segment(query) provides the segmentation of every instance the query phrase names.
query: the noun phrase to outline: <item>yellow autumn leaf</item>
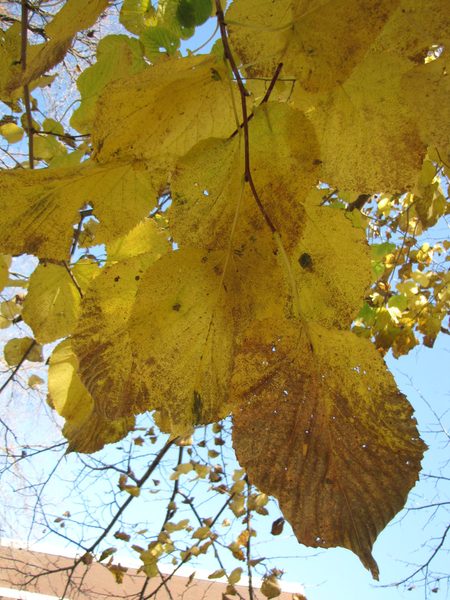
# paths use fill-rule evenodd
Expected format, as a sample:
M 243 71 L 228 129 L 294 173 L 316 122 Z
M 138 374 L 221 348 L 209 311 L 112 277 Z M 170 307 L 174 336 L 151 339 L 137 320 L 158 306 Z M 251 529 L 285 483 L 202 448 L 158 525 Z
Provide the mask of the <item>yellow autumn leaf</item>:
M 450 84 L 448 75 L 450 68 L 450 62 L 447 49 L 439 58 L 427 64 L 417 65 L 403 76 L 402 83 L 404 90 L 404 96 L 413 117 L 417 123 L 421 138 L 424 144 L 435 147 L 440 151 L 442 157 L 450 156 L 450 108 L 448 100 L 450 93 Z
M 93 400 L 81 381 L 78 374 L 78 361 L 72 349 L 70 340 L 64 340 L 53 350 L 49 363 L 48 381 L 49 403 L 66 421 L 63 429 L 63 433 L 69 443 L 69 450 L 73 451 L 90 453 L 100 449 L 106 444 L 115 442 L 125 436 L 134 426 L 134 420 L 132 416 L 117 420 L 105 419 L 100 415 L 95 413 Z
M 145 574 L 149 578 L 158 576 L 159 572 L 157 566 L 158 560 L 163 553 L 164 552 L 164 548 L 162 544 L 158 542 L 150 542 L 148 549 L 140 553 L 140 558 L 144 564 L 140 568 Z
M 345 212 L 322 205 L 322 194 L 320 190 L 313 190 L 304 205 L 305 215 L 305 226 L 291 261 L 291 267 L 295 284 L 294 293 L 298 294 L 300 317 L 331 327 L 348 328 L 359 311 L 363 298 L 371 283 L 371 264 L 370 253 L 364 231 L 354 227 Z
M 52 169 L 3 171 L 0 175 L 0 246 L 4 252 L 15 254 L 30 253 L 42 258 L 61 260 L 68 259 L 73 233 L 72 226 L 79 221 L 78 211 L 86 204 L 92 204 L 95 214 L 100 221 L 98 232 L 98 243 L 110 241 L 124 234 L 145 217 L 155 205 L 159 183 L 155 183 L 144 165 L 136 163 L 113 163 L 101 166 L 88 162 L 76 167 Z
M 22 140 L 24 134 L 24 130 L 13 122 L 7 123 L 0 125 L 0 134 L 6 139 L 8 143 L 13 144 L 18 142 Z
M 23 337 L 19 338 L 10 339 L 5 345 L 4 350 L 4 356 L 6 363 L 10 366 L 16 366 L 23 363 L 26 360 L 33 362 L 41 362 L 43 359 L 41 346 L 35 342 L 36 341 L 29 337 Z
M 178 156 L 183 155 L 200 140 L 209 137 L 230 135 L 235 127 L 235 122 L 227 71 L 214 57 L 192 56 L 184 58 L 168 60 L 152 66 L 134 76 L 109 84 L 100 96 L 92 132 L 96 158 L 101 162 L 119 158 L 148 160 L 165 171 L 172 167 Z
M 2 291 L 7 284 L 9 279 L 9 269 L 11 262 L 11 257 L 7 255 L 0 255 L 0 291 Z
M 399 193 L 413 187 L 426 153 L 426 146 L 421 139 L 411 110 L 405 101 L 405 87 L 402 82 L 402 76 L 411 68 L 408 59 L 394 54 L 372 52 L 367 54 L 364 60 L 355 67 L 348 79 L 331 92 L 307 96 L 299 89 L 294 90 L 293 97 L 294 104 L 304 110 L 313 123 L 321 149 L 323 164 L 322 179 L 336 188 L 366 194 L 381 192 Z
M 239 567 L 233 570 L 228 577 L 228 582 L 230 585 L 234 585 L 239 582 L 243 571 L 243 569 Z
M 21 70 L 20 62 L 21 50 L 21 27 L 20 23 L 15 23 L 5 31 L 0 31 L 0 63 L 2 67 L 0 70 L 0 97 L 3 101 L 7 101 L 11 100 L 11 95 L 8 89 L 12 80 L 17 77 Z
M 230 34 L 233 49 L 252 76 L 272 77 L 278 63 L 283 63 L 285 73 L 296 76 L 299 85 L 309 91 L 326 90 L 341 85 L 365 55 L 390 16 L 399 4 L 399 0 L 382 0 L 374 4 L 372 0 L 344 0 L 328 3 L 290 0 L 281 0 L 275 3 L 270 0 L 234 0 L 226 14 L 226 18 L 230 20 Z
M 155 260 L 172 249 L 170 245 L 168 232 L 158 225 L 154 219 L 146 219 L 137 225 L 124 236 L 111 242 L 107 247 L 107 257 L 108 263 L 127 259 L 142 254 L 150 255 Z
M 142 46 L 138 40 L 122 35 L 108 35 L 97 44 L 96 63 L 84 70 L 77 79 L 77 86 L 81 96 L 81 102 L 70 118 L 71 126 L 83 134 L 90 133 L 94 123 L 96 103 L 100 94 L 106 85 L 112 81 L 138 73 L 147 67 L 143 57 Z
M 170 226 L 176 241 L 181 244 L 187 244 L 214 249 L 232 247 L 237 249 L 264 228 L 271 232 L 260 211 L 248 185 L 244 186 L 243 173 L 245 160 L 244 155 L 244 140 L 237 135 L 230 139 L 208 139 L 201 142 L 179 161 L 171 182 L 173 205 L 169 211 Z M 296 243 L 303 224 L 302 202 L 310 188 L 317 183 L 319 175 L 320 153 L 313 128 L 305 116 L 299 111 L 285 104 L 269 103 L 256 108 L 248 127 L 251 143 L 252 178 L 263 207 L 286 247 L 291 248 Z
M 34 389 L 44 384 L 45 382 L 41 377 L 35 374 L 34 374 L 29 377 L 28 381 L 28 385 L 29 387 Z
M 40 264 L 30 277 L 28 293 L 25 299 L 22 315 L 25 321 L 32 329 L 35 337 L 38 342 L 45 344 L 67 336 L 71 333 L 79 316 L 81 299 L 81 292 L 74 276 L 68 266 L 44 262 Z
M 80 317 L 73 338 L 73 348 L 80 362 L 80 372 L 82 380 L 94 399 L 96 413 L 108 418 L 113 419 L 144 411 L 148 405 L 145 380 L 142 373 L 138 369 L 132 353 L 132 343 L 129 332 L 129 321 L 140 282 L 147 268 L 153 262 L 154 257 L 143 254 L 105 267 L 100 275 L 95 278 L 83 298 Z
M 266 598 L 271 599 L 280 596 L 282 590 L 279 582 L 275 575 L 270 575 L 272 576 L 265 577 L 261 585 L 260 590 L 261 592 Z
M 251 481 L 263 491 L 277 497 L 284 515 L 290 522 L 299 541 L 309 546 L 320 547 L 342 546 L 355 552 L 374 577 L 378 578 L 378 568 L 371 554 L 371 548 L 378 534 L 403 506 L 409 491 L 416 481 L 425 444 L 419 438 L 409 403 L 397 388 L 383 361 L 369 340 L 358 338 L 351 332 L 334 330 L 311 324 L 306 332 L 296 321 L 267 321 L 254 323 L 243 338 L 237 355 L 232 383 L 234 426 L 233 438 L 238 460 L 246 470 Z
M 134 360 L 145 384 L 153 407 L 166 414 L 172 423 L 171 432 L 181 435 L 188 433 L 194 425 L 218 420 L 227 414 L 225 403 L 231 371 L 233 354 L 233 318 L 224 283 L 224 256 L 222 252 L 210 253 L 192 249 L 185 249 L 164 256 L 148 268 L 139 287 L 129 323 L 129 332 Z

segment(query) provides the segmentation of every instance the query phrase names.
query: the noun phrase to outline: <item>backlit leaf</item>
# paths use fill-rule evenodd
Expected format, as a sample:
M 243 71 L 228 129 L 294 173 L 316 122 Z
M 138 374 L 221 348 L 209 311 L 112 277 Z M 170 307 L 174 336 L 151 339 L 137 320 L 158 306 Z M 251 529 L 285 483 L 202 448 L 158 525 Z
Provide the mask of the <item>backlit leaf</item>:
M 36 341 L 29 337 L 22 337 L 20 338 L 13 338 L 6 343 L 4 349 L 4 358 L 8 365 L 12 366 L 16 366 L 22 363 L 26 360 L 33 362 L 41 362 L 43 359 L 41 346 L 35 342 Z
M 93 131 L 93 137 L 97 159 L 104 162 L 114 157 L 144 158 L 164 167 L 171 166 L 177 157 L 185 153 L 200 140 L 208 137 L 232 134 L 235 122 L 226 70 L 213 58 L 191 57 L 162 62 L 132 77 L 110 84 L 100 96 Z M 220 77 L 212 77 L 217 72 Z
M 41 343 L 48 343 L 67 336 L 71 333 L 79 316 L 81 299 L 80 293 L 73 275 L 70 275 L 69 267 L 50 263 L 41 263 L 33 273 L 30 279 L 28 294 L 25 299 L 23 311 L 23 317 L 25 321 L 32 329 L 37 341 Z
M 374 576 L 378 577 L 378 568 L 371 554 L 371 548 L 378 534 L 404 505 L 407 494 L 416 481 L 424 448 L 416 429 L 411 406 L 397 388 L 383 361 L 370 342 L 345 331 L 332 330 L 311 324 L 306 333 L 296 322 L 255 322 L 243 340 L 237 357 L 233 380 L 234 416 L 234 442 L 238 458 L 252 482 L 265 492 L 276 496 L 299 541 L 309 546 L 322 547 L 342 546 L 353 550 Z
M 98 239 L 104 242 L 121 236 L 147 215 L 155 204 L 158 184 L 154 184 L 151 177 L 143 165 L 114 163 L 102 166 L 91 163 L 71 168 L 9 171 L 0 173 L 0 246 L 4 252 L 13 254 L 30 253 L 42 258 L 64 260 L 68 259 L 73 233 L 72 227 L 78 220 L 78 212 L 85 204 L 93 204 L 95 214 L 100 220 Z
M 78 361 L 72 349 L 70 340 L 65 340 L 54 349 L 50 359 L 48 379 L 49 403 L 66 421 L 63 429 L 63 433 L 69 442 L 69 450 L 90 453 L 102 448 L 105 444 L 114 442 L 125 436 L 134 426 L 134 418 L 132 417 L 116 420 L 105 419 L 100 415 L 94 412 L 94 403 L 89 393 L 81 382 L 78 373 Z

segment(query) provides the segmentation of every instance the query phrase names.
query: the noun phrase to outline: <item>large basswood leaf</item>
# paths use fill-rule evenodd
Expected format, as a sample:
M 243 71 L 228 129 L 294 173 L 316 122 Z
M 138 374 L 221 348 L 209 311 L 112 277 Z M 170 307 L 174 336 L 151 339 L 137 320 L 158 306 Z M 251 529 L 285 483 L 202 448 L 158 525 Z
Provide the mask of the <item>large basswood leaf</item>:
M 122 157 L 147 159 L 164 168 L 171 168 L 175 160 L 202 139 L 214 136 L 225 136 L 231 134 L 235 126 L 235 121 L 228 73 L 221 62 L 212 57 L 192 56 L 180 59 L 171 59 L 150 67 L 138 74 L 108 85 L 99 98 L 93 132 L 93 141 L 97 159 L 102 162 Z
M 178 162 L 171 183 L 173 202 L 169 212 L 169 222 L 175 240 L 179 243 L 209 248 L 227 248 L 231 245 L 237 251 L 250 239 L 268 227 L 248 185 L 244 185 L 243 177 L 244 165 L 244 140 L 237 135 L 230 139 L 208 139 L 199 143 Z M 313 128 L 301 112 L 285 104 L 277 103 L 267 103 L 256 109 L 249 126 L 252 177 L 263 208 L 278 232 L 285 247 L 289 249 L 297 243 L 304 220 L 302 201 L 311 187 L 318 181 L 320 154 Z
M 397 53 L 411 62 L 412 66 L 423 62 L 429 50 L 433 47 L 438 47 L 445 44 L 450 37 L 450 21 L 448 17 L 448 0 L 401 0 L 397 9 L 392 15 L 374 44 L 374 48 L 378 51 L 385 51 L 391 53 Z
M 29 253 L 44 259 L 68 260 L 73 233 L 73 225 L 79 221 L 78 211 L 86 204 L 91 204 L 100 223 L 97 233 L 97 243 L 106 242 L 123 235 L 146 216 L 156 203 L 158 185 L 143 164 L 136 163 L 112 163 L 100 166 L 90 162 L 76 167 L 34 170 L 15 170 L 0 173 L 0 247 L 3 252 L 13 254 Z
M 442 56 L 426 64 L 419 65 L 404 75 L 402 81 L 405 91 L 405 99 L 413 116 L 416 120 L 422 141 L 427 145 L 435 147 L 439 150 L 443 159 L 450 156 L 450 67 L 450 49 L 446 47 Z M 448 42 L 450 45 L 450 31 Z
M 368 54 L 363 62 L 354 69 L 350 77 L 332 92 L 308 96 L 299 89 L 294 91 L 294 102 L 304 110 L 314 124 L 321 149 L 323 164 L 322 179 L 338 189 L 362 193 L 390 192 L 398 193 L 414 186 L 426 152 L 426 146 L 420 138 L 414 116 L 405 101 L 402 77 L 411 67 L 410 61 L 395 54 L 383 54 L 374 52 Z
M 224 280 L 225 257 L 223 252 L 211 253 L 190 248 L 165 255 L 149 266 L 149 257 L 145 254 L 106 267 L 104 273 L 94 281 L 82 302 L 82 314 L 73 338 L 73 347 L 79 359 L 81 378 L 94 399 L 96 413 L 114 418 L 158 408 L 173 433 L 187 433 L 196 424 L 215 421 L 227 414 L 225 404 L 231 372 L 234 330 L 232 312 Z
M 170 430 L 176 434 L 184 434 L 190 431 L 194 425 L 216 421 L 227 414 L 226 402 L 232 365 L 234 340 L 234 328 L 231 304 L 227 288 L 224 284 L 226 261 L 224 252 L 209 252 L 193 249 L 184 249 L 164 256 L 150 267 L 143 277 L 136 298 L 129 325 L 133 356 L 144 379 L 153 407 L 158 408 L 171 425 Z
M 113 420 L 107 419 L 95 412 L 95 407 L 92 398 L 80 379 L 78 373 L 78 361 L 72 349 L 70 339 L 60 343 L 53 351 L 49 361 L 48 384 L 48 401 L 51 407 L 55 409 L 59 415 L 65 418 L 63 433 L 69 443 L 68 451 L 91 453 L 101 449 L 105 444 L 115 442 L 123 438 L 134 426 L 134 416 L 129 416 L 122 419 Z
M 275 2 L 271 0 L 234 0 L 226 14 L 233 48 L 250 74 L 271 77 L 280 61 L 284 64 L 284 73 L 295 75 L 302 88 L 312 92 L 331 89 L 344 81 L 363 57 L 401 0 L 339 0 L 332 2 L 324 2 L 320 0 L 282 0 Z
M 142 254 L 106 267 L 94 281 L 83 298 L 80 317 L 72 339 L 72 346 L 79 360 L 79 370 L 82 381 L 94 399 L 95 413 L 105 418 L 114 419 L 144 411 L 148 406 L 145 381 L 133 358 L 132 343 L 129 333 L 129 322 L 140 281 L 147 268 L 156 258 L 151 255 Z
M 245 335 L 237 352 L 232 384 L 232 400 L 234 415 L 234 443 L 238 459 L 248 473 L 250 480 L 264 492 L 278 498 L 283 513 L 290 522 L 299 541 L 309 546 L 326 547 L 342 546 L 355 552 L 374 577 L 378 578 L 378 568 L 371 554 L 371 548 L 378 534 L 404 505 L 408 493 L 417 479 L 420 463 L 425 446 L 419 438 L 411 406 L 397 388 L 382 359 L 369 340 L 358 338 L 351 332 L 326 329 L 311 323 L 306 330 L 297 321 L 256 321 Z

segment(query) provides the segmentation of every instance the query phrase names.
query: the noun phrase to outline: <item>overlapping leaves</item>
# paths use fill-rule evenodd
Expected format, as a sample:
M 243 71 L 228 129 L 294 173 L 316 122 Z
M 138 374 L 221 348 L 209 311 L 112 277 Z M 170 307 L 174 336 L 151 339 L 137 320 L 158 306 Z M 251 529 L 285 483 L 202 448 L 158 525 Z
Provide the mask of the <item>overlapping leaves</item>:
M 421 3 L 404 0 L 313 2 L 235 0 L 227 13 L 232 50 L 252 90 L 252 77 L 263 78 L 275 102 L 242 93 L 230 76 L 229 66 L 217 55 L 164 59 L 151 53 L 155 33 L 171 40 L 176 3 L 161 2 L 156 11 L 135 0 L 123 4 L 121 20 L 141 41 L 112 35 L 100 44 L 97 63 L 80 78 L 81 103 L 72 120 L 73 127 L 92 134 L 92 160 L 75 167 L 3 173 L 0 179 L 0 250 L 6 254 L 31 253 L 42 260 L 32 277 L 22 316 L 42 344 L 70 336 L 55 349 L 50 362 L 49 391 L 52 404 L 66 419 L 65 431 L 73 450 L 92 451 L 128 432 L 134 413 L 157 409 L 161 426 L 175 435 L 184 435 L 197 425 L 234 413 L 236 451 L 250 478 L 265 492 L 277 496 L 300 541 L 315 546 L 343 546 L 355 551 L 374 576 L 378 575 L 371 548 L 378 533 L 403 505 L 417 475 L 423 450 L 407 400 L 401 395 L 372 343 L 349 332 L 371 282 L 371 256 L 362 231 L 348 213 L 326 205 L 325 183 L 349 195 L 398 194 L 416 187 L 428 145 L 445 157 L 449 151 L 449 121 L 440 110 L 448 95 L 448 23 L 443 0 Z M 94 243 L 106 245 L 100 265 L 82 275 L 89 261 L 72 264 L 73 248 L 88 231 L 78 224 L 89 213 Z M 421 223 L 433 222 L 434 195 L 414 207 Z M 170 191 L 172 204 L 164 216 L 155 217 L 157 197 Z M 211 3 L 197 3 L 193 26 L 206 18 Z M 244 124 L 237 107 L 244 101 L 249 118 Z M 282 82 L 270 81 L 282 62 Z M 189 26 L 185 10 L 177 27 Z M 428 62 L 429 50 L 437 45 L 440 51 Z M 64 46 L 79 24 L 60 42 Z

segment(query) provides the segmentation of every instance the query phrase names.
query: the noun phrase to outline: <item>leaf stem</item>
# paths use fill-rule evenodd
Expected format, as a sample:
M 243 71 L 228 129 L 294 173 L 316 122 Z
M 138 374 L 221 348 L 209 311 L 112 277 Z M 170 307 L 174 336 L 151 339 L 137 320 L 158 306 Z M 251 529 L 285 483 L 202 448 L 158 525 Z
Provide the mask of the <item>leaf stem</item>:
M 250 155 L 249 132 L 248 122 L 249 118 L 246 99 L 249 94 L 245 87 L 242 77 L 237 66 L 229 44 L 227 29 L 221 4 L 221 0 L 216 0 L 216 15 L 218 20 L 221 37 L 224 48 L 225 57 L 228 61 L 237 83 L 241 99 L 241 108 L 243 120 L 242 126 L 244 133 L 244 160 L 245 164 L 244 171 L 244 179 L 249 185 L 255 200 L 272 234 L 276 233 L 276 228 L 264 208 L 260 199 L 253 180 L 251 172 Z

